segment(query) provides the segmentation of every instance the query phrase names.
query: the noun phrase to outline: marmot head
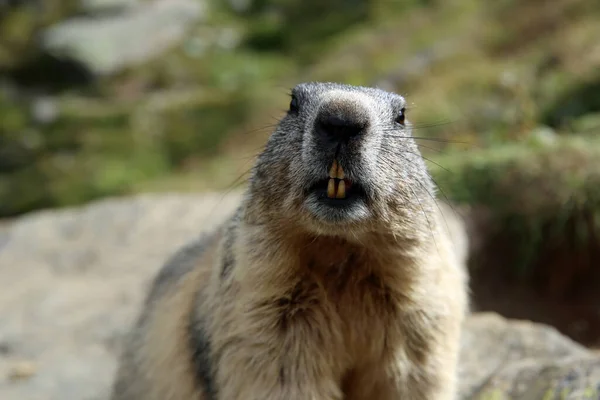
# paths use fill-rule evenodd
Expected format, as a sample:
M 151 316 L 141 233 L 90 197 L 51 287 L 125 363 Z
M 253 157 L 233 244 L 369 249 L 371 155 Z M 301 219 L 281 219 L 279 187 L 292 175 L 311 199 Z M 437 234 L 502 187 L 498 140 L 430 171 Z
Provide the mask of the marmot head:
M 434 191 L 425 164 L 413 139 L 406 113 L 406 101 L 402 96 L 378 89 L 331 83 L 302 83 L 292 89 L 289 109 L 271 136 L 253 171 L 246 204 L 252 220 L 258 217 L 261 221 L 282 224 L 314 233 L 345 236 L 372 231 L 392 231 L 397 234 L 399 229 L 409 232 L 430 228 L 412 225 L 423 220 L 432 209 Z

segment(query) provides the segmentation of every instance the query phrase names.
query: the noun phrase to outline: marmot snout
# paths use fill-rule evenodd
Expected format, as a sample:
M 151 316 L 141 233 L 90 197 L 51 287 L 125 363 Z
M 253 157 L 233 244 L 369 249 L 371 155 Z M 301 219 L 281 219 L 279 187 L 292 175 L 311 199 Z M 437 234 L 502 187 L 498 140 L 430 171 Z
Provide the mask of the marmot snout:
M 277 218 L 291 218 L 318 233 L 355 236 L 363 232 L 394 230 L 389 224 L 417 213 L 430 212 L 435 191 L 417 147 L 410 134 L 410 125 L 406 116 L 406 101 L 402 96 L 375 89 L 329 84 L 309 83 L 296 86 L 293 90 L 289 110 L 270 140 L 269 147 L 257 164 L 257 175 L 252 181 L 253 198 L 278 199 L 271 206 L 272 211 L 282 213 Z M 352 226 L 350 233 L 344 226 Z
M 464 231 L 461 221 L 436 203 L 434 186 L 411 134 L 403 96 L 376 89 L 329 83 L 304 83 L 293 88 L 289 111 L 283 116 L 254 167 L 242 204 L 232 217 L 211 234 L 179 251 L 164 267 L 154 283 L 139 320 L 126 345 L 114 389 L 113 400 L 371 400 L 448 400 L 456 398 L 456 373 L 461 326 L 468 305 Z

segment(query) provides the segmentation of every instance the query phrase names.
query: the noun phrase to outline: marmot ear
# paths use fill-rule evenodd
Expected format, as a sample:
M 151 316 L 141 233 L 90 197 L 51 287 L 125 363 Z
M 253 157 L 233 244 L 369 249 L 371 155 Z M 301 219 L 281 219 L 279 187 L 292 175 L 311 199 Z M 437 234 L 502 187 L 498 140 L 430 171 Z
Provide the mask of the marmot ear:
M 299 102 L 296 96 L 294 95 L 292 95 L 289 107 L 289 112 L 293 113 L 297 113 L 299 110 Z
M 395 118 L 395 122 L 401 125 L 404 125 L 405 121 L 405 109 L 404 106 L 396 116 Z

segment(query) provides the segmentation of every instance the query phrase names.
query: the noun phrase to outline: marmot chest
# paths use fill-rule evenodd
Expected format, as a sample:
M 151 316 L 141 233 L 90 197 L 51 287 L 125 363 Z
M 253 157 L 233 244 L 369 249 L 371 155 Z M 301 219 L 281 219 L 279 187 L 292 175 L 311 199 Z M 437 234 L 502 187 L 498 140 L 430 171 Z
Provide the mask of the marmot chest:
M 304 324 L 308 331 L 327 343 L 326 348 L 347 356 L 350 364 L 360 364 L 374 362 L 382 358 L 394 340 L 395 331 L 400 317 L 400 307 L 394 300 L 392 290 L 380 276 L 375 273 L 366 273 L 357 268 L 353 270 L 353 266 L 314 270 L 312 270 L 300 277 L 291 295 L 281 302 L 282 320 L 291 327 L 296 323 Z

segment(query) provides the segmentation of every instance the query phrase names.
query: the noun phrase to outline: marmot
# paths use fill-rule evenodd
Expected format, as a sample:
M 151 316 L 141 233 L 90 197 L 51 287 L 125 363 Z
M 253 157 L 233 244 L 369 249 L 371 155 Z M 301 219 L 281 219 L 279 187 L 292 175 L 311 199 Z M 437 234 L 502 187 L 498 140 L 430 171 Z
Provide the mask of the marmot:
M 443 214 L 435 201 L 435 189 L 406 118 L 406 101 L 402 96 L 375 88 L 312 82 L 293 87 L 289 109 L 279 122 L 253 167 L 246 192 L 237 211 L 219 228 L 176 253 L 157 276 L 138 322 L 125 345 L 113 390 L 112 400 L 339 400 L 456 399 L 457 367 L 461 327 L 468 303 L 464 240 L 452 241 L 448 224 L 452 213 Z

